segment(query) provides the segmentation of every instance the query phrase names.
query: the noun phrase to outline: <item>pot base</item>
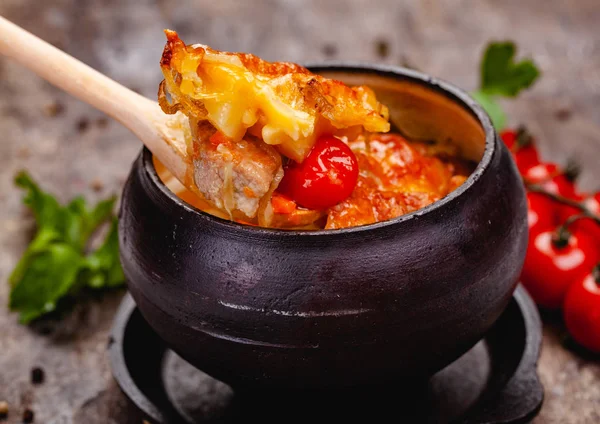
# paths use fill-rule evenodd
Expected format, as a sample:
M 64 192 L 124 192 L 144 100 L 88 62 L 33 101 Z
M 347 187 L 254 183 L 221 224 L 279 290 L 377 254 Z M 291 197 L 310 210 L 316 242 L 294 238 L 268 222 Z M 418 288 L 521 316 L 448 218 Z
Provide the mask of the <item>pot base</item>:
M 392 414 L 401 421 L 447 423 L 492 423 L 496 422 L 517 423 L 530 421 L 540 409 L 544 391 L 535 372 L 541 339 L 541 327 L 537 309 L 523 289 L 519 287 L 506 311 L 482 341 L 460 358 L 425 382 L 404 381 L 385 386 L 331 391 L 278 391 L 260 392 L 239 387 L 234 390 L 193 367 L 169 350 L 143 319 L 130 296 L 125 298 L 116 317 L 109 346 L 113 374 L 124 392 L 151 421 L 158 423 L 199 423 L 216 422 L 223 423 L 259 420 L 263 422 L 308 422 L 327 419 L 375 422 L 381 421 Z

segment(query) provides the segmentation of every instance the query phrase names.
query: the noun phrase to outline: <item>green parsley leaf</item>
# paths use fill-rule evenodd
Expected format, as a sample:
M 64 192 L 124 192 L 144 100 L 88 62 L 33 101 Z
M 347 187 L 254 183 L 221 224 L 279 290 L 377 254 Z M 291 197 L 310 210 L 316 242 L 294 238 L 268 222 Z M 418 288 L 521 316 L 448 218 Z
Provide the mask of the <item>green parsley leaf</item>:
M 109 231 L 102 245 L 94 252 L 86 257 L 86 266 L 93 273 L 88 282 L 88 286 L 95 288 L 108 288 L 117 287 L 121 285 L 125 279 L 120 263 L 118 245 L 118 223 L 116 218 L 113 218 Z
M 87 242 L 92 234 L 111 216 L 116 199 L 114 196 L 108 199 L 99 202 L 92 210 L 88 210 L 85 200 L 79 196 L 71 201 L 67 206 L 66 235 L 72 244 L 78 246 L 82 249 L 86 247 Z
M 121 286 L 125 279 L 119 261 L 117 221 L 112 214 L 116 198 L 114 197 L 101 201 L 92 208 L 88 207 L 84 198 L 79 196 L 71 200 L 66 206 L 62 206 L 52 195 L 43 191 L 39 187 L 26 172 L 22 171 L 15 178 L 16 185 L 26 190 L 24 202 L 33 212 L 37 225 L 37 233 L 10 275 L 9 282 L 11 289 L 9 304 L 11 310 L 20 312 L 20 322 L 26 323 L 56 309 L 60 299 L 68 295 L 76 295 L 81 289 L 88 287 L 104 289 Z M 111 224 L 106 237 L 100 247 L 92 252 L 87 252 L 89 241 L 94 232 L 108 220 Z
M 481 85 L 480 90 L 488 94 L 510 97 L 515 97 L 520 91 L 529 87 L 538 77 L 540 73 L 533 61 L 526 59 L 517 63 L 513 60 L 516 53 L 515 43 L 510 42 L 490 43 L 484 54 L 481 66 Z
M 44 193 L 25 171 L 20 171 L 15 178 L 15 184 L 19 187 L 25 189 L 27 192 L 22 202 L 31 209 L 35 217 L 37 225 L 39 230 L 46 229 L 51 229 L 60 233 L 64 230 L 65 220 L 65 211 L 54 197 L 46 193 Z
M 60 239 L 60 235 L 56 231 L 49 229 L 40 229 L 15 267 L 8 279 L 11 288 L 12 290 L 23 277 L 34 256 L 44 251 L 53 242 Z
M 44 314 L 55 310 L 58 300 L 69 292 L 77 277 L 81 262 L 81 254 L 71 246 L 65 243 L 51 243 L 43 250 L 30 256 L 30 261 L 21 278 L 13 288 L 10 295 L 9 304 L 10 309 L 14 311 L 20 311 L 20 322 L 26 323 Z
M 477 100 L 490 116 L 497 131 L 504 129 L 507 121 L 507 117 L 498 101 L 498 97 L 516 97 L 518 93 L 532 85 L 541 74 L 531 59 L 525 59 L 519 62 L 515 62 L 516 46 L 511 42 L 496 42 L 488 45 L 482 59 L 481 65 L 480 88 L 470 94 Z

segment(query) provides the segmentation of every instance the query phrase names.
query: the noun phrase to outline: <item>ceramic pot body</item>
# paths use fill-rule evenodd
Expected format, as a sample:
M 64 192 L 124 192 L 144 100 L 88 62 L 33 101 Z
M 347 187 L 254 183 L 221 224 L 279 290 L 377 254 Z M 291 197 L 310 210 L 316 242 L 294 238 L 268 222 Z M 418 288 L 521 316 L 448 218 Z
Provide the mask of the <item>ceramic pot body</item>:
M 415 137 L 454 138 L 464 155 L 477 158 L 479 165 L 467 182 L 445 198 L 421 210 L 386 222 L 343 230 L 308 232 L 273 230 L 240 225 L 208 215 L 182 202 L 161 183 L 154 169 L 150 152 L 145 149 L 135 162 L 123 192 L 120 217 L 121 259 L 132 295 L 146 320 L 171 348 L 196 367 L 233 386 L 284 388 L 319 388 L 381 383 L 390 379 L 428 377 L 460 356 L 476 343 L 496 321 L 512 296 L 524 258 L 527 242 L 526 203 L 522 183 L 509 154 L 496 135 L 485 113 L 459 89 L 414 72 L 397 68 L 336 66 L 312 68 L 355 84 L 366 81 L 390 107 L 395 125 L 403 132 Z

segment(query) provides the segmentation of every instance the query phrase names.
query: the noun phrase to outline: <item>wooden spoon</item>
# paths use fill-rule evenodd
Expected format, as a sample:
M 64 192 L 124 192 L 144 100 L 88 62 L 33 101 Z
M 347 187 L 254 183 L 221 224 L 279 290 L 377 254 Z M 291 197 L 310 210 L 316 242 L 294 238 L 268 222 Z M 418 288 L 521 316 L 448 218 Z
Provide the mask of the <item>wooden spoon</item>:
M 187 117 L 180 113 L 173 115 L 165 115 L 156 102 L 138 94 L 116 82 L 60 50 L 0 16 L 0 53 L 14 60 L 54 85 L 102 111 L 120 122 L 134 133 L 177 179 L 187 186 L 192 179 L 186 177 L 191 169 L 186 149 L 184 130 L 188 126 Z

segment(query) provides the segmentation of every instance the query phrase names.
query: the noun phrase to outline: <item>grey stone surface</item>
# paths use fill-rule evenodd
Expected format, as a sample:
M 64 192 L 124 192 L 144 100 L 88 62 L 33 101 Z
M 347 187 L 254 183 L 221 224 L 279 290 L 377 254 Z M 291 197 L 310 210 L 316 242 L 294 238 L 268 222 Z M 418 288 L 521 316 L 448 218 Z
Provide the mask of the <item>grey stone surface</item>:
M 162 28 L 178 29 L 184 40 L 206 43 L 220 49 L 252 52 L 271 60 L 311 61 L 327 59 L 361 60 L 410 65 L 471 90 L 477 84 L 477 64 L 483 45 L 492 38 L 517 40 L 523 54 L 533 55 L 545 74 L 536 88 L 507 106 L 513 124 L 526 123 L 539 140 L 543 158 L 563 163 L 572 156 L 584 165 L 583 187 L 598 187 L 600 150 L 600 10 L 598 0 L 502 0 L 458 0 L 252 1 L 216 0 L 0 0 L 0 13 L 122 83 L 153 98 L 160 78 L 158 62 L 163 43 Z M 20 204 L 20 194 L 11 184 L 15 171 L 26 167 L 48 189 L 58 193 L 63 200 L 81 192 L 91 199 L 118 191 L 141 144 L 132 134 L 90 107 L 58 91 L 29 72 L 0 57 L 0 327 L 0 399 L 10 402 L 9 423 L 19 423 L 23 408 L 29 406 L 35 411 L 37 423 L 53 424 L 140 423 L 140 419 L 120 393 L 110 375 L 105 350 L 107 335 L 120 293 L 83 303 L 71 316 L 56 326 L 49 336 L 17 324 L 16 315 L 7 313 L 7 276 L 26 245 L 33 221 Z M 560 326 L 546 325 L 540 371 L 546 390 L 546 402 L 536 423 L 577 424 L 600 422 L 600 365 L 562 348 Z M 28 380 L 31 366 L 42 366 L 46 372 L 46 383 L 33 387 Z M 380 58 L 375 44 L 384 39 L 389 45 L 388 57 Z

